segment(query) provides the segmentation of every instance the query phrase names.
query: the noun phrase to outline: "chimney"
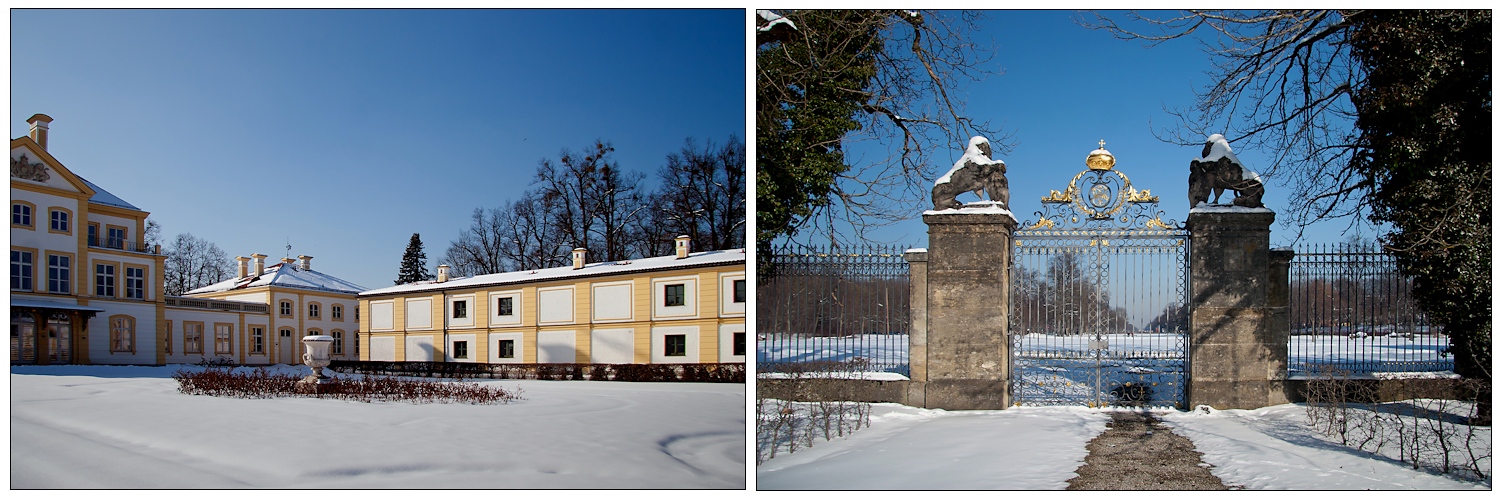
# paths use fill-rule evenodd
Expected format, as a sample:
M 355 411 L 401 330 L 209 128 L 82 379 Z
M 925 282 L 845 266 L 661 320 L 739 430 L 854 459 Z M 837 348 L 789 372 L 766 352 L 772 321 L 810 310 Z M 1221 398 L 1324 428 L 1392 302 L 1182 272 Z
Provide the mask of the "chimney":
M 280 262 L 284 264 L 291 264 L 297 262 L 293 259 L 289 257 L 284 257 Z
M 237 261 L 238 265 L 237 279 L 243 279 L 247 277 L 248 271 L 249 258 L 241 256 L 236 256 L 235 260 Z
M 572 252 L 572 260 L 573 264 L 572 269 L 581 269 L 584 267 L 586 260 L 586 248 L 575 248 Z
M 446 264 L 442 264 L 438 266 L 437 283 L 443 283 L 449 280 L 449 270 L 450 266 Z
M 686 235 L 681 235 L 675 238 L 676 258 L 681 259 L 687 258 L 690 252 L 690 236 Z
M 255 253 L 255 254 L 250 255 L 254 262 L 254 276 L 259 276 L 264 273 L 265 265 L 265 259 L 267 255 Z
M 299 262 L 298 267 L 302 270 L 310 270 L 310 262 L 313 257 L 304 255 L 298 255 Z
M 47 115 L 38 113 L 30 117 L 27 121 L 30 125 L 30 137 L 45 151 L 48 145 L 48 130 L 50 123 L 53 119 Z

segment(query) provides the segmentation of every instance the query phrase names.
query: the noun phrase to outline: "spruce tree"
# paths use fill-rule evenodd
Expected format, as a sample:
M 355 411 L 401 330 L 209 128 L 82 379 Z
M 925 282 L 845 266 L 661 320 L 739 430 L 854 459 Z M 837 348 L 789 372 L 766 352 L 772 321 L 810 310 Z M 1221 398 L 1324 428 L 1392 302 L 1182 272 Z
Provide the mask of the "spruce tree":
M 434 277 L 426 272 L 426 257 L 419 233 L 414 233 L 403 255 L 397 279 L 395 281 L 396 285 L 411 283 L 430 280 Z

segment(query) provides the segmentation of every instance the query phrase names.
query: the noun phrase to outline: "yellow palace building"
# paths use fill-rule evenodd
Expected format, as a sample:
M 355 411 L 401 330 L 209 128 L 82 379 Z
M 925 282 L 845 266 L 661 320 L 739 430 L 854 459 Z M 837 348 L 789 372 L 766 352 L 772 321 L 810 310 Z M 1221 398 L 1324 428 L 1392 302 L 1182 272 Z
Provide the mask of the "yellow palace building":
M 573 250 L 573 266 L 455 278 L 448 277 L 447 266 L 440 266 L 436 280 L 360 292 L 360 309 L 368 312 L 360 319 L 360 359 L 375 361 L 436 361 L 492 363 L 592 363 L 624 364 L 669 363 L 745 363 L 746 253 L 741 249 L 691 253 L 687 236 L 677 238 L 675 255 L 614 262 L 587 262 L 584 249 Z
M 303 335 L 333 336 L 332 358 L 345 360 L 510 363 L 745 363 L 746 254 L 743 249 L 691 253 L 687 236 L 677 238 L 675 255 L 616 262 L 587 262 L 584 250 L 574 250 L 572 266 L 449 279 L 447 266 L 440 266 L 437 280 L 371 290 L 313 269 L 310 255 L 268 264 L 263 253 L 239 258 L 236 277 L 173 297 L 163 293 L 166 257 L 158 246 L 141 243 L 149 213 L 73 173 L 46 150 L 51 117 L 32 115 L 30 134 L 11 141 L 11 363 L 148 364 L 215 362 L 256 365 L 301 363 Z
M 149 213 L 71 171 L 47 150 L 51 117 L 40 113 L 29 118 L 30 134 L 12 140 L 11 163 L 10 302 L 12 364 L 156 364 L 219 361 L 240 364 L 300 363 L 301 337 L 312 333 L 335 336 L 335 358 L 355 359 L 353 338 L 357 335 L 356 294 L 365 288 L 312 270 L 308 255 L 265 267 L 263 255 L 255 254 L 254 274 L 248 271 L 248 259 L 241 258 L 238 277 L 175 297 L 164 294 L 165 257 L 159 246 L 141 243 Z

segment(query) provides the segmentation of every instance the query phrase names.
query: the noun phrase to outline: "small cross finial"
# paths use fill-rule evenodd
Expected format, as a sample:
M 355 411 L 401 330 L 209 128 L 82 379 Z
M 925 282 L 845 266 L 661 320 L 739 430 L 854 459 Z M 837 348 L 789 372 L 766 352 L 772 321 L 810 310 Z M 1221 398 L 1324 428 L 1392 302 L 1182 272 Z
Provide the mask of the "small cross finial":
M 1105 141 L 1101 139 L 1099 142 L 1100 149 L 1103 149 L 1105 145 Z

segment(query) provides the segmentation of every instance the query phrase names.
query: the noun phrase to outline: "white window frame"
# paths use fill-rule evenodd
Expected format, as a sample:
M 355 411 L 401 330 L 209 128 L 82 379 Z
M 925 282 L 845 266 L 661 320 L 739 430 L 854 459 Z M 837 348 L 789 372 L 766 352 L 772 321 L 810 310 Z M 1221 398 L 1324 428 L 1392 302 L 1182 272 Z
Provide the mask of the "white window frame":
M 517 289 L 516 291 L 494 292 L 490 292 L 487 299 L 490 303 L 490 326 L 520 326 L 523 322 L 523 293 Z M 500 310 L 499 303 L 502 298 L 512 298 L 512 314 L 508 315 L 499 315 Z
M 742 363 L 746 362 L 746 354 L 737 355 L 733 354 L 734 339 L 734 333 L 740 333 L 745 336 L 745 354 L 750 351 L 748 334 L 746 329 L 745 324 L 727 324 L 719 326 L 719 347 L 718 362 L 723 363 Z
M 748 296 L 750 292 L 747 281 L 746 288 L 746 301 L 737 303 L 733 301 L 733 285 L 735 281 L 746 281 L 746 273 L 742 272 L 732 272 L 719 274 L 720 292 L 720 317 L 743 317 L 746 312 L 746 305 L 748 302 Z
M 477 311 L 475 296 L 474 294 L 468 294 L 464 295 L 448 296 L 445 314 L 445 320 L 450 327 L 471 327 L 475 325 L 475 318 Z M 464 309 L 465 317 L 461 318 L 453 317 L 457 310 L 456 305 L 462 303 Z
M 489 348 L 488 353 L 489 362 L 500 364 L 519 364 L 525 362 L 525 335 L 521 332 L 503 332 L 501 333 L 490 333 L 487 340 Z M 503 358 L 499 357 L 500 352 L 499 343 L 504 340 L 508 340 L 513 341 L 514 351 L 514 357 L 510 358 Z
M 651 280 L 652 308 L 653 319 L 672 319 L 697 317 L 698 313 L 698 278 L 694 276 L 685 276 L 681 277 L 657 278 Z M 679 284 L 684 285 L 684 306 L 665 306 L 665 286 Z
M 699 326 L 658 326 L 651 329 L 651 363 L 661 364 L 696 363 L 700 363 L 701 350 L 700 346 L 701 338 L 701 332 Z M 665 356 L 665 340 L 667 335 L 685 335 L 685 356 Z

